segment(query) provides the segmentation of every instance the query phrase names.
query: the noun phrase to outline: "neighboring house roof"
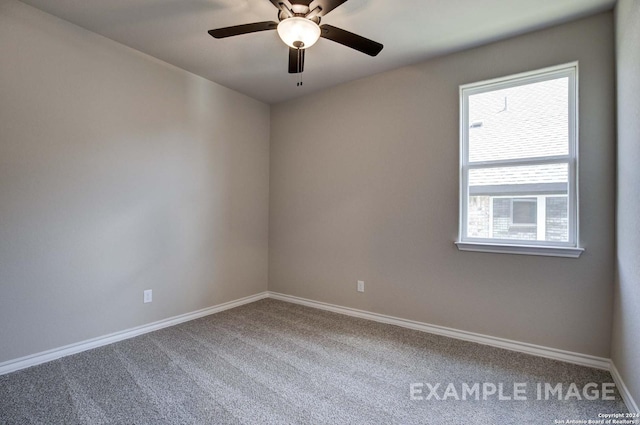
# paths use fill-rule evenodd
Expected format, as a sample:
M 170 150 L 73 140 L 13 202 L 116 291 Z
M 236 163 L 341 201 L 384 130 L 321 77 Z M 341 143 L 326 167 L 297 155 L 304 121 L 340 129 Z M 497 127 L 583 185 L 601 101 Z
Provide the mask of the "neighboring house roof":
M 512 159 L 533 158 L 547 156 L 567 155 L 569 146 L 568 111 L 568 77 L 551 80 L 469 96 L 469 162 L 473 162 Z M 566 164 L 547 164 L 530 166 L 470 169 L 469 186 L 535 185 L 550 184 L 565 183 L 564 190 L 568 181 L 568 170 Z
M 512 167 L 473 169 L 469 171 L 469 185 L 501 185 L 555 183 L 568 183 L 568 168 L 566 164 L 545 164 L 543 165 Z

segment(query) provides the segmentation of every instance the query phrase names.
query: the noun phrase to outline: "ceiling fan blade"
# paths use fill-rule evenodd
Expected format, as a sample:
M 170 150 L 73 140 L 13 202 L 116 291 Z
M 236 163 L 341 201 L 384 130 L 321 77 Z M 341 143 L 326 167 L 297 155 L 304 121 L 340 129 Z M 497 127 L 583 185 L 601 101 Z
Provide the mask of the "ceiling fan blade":
M 287 0 L 270 0 L 270 1 L 276 8 L 281 9 L 280 3 L 284 4 L 287 8 L 291 9 L 291 3 Z
M 270 0 L 270 1 L 276 8 L 280 10 L 279 15 L 278 15 L 280 20 L 294 16 L 292 10 L 291 11 L 292 6 L 290 2 L 287 0 Z
M 274 30 L 278 27 L 278 23 L 271 21 L 261 22 L 241 25 L 209 30 L 208 33 L 213 37 L 218 39 L 223 38 L 245 34 L 269 30 Z
M 327 14 L 333 10 L 347 1 L 348 0 L 316 0 L 312 9 L 316 7 L 320 6 L 322 10 L 318 14 L 318 16 L 323 16 Z
M 381 44 L 345 30 L 325 24 L 321 26 L 321 37 L 331 40 L 335 42 L 354 49 L 371 56 L 375 56 L 385 47 Z
M 305 49 L 301 49 L 289 48 L 289 73 L 300 73 L 304 71 Z
M 292 5 L 296 4 L 305 6 L 309 7 L 312 0 L 289 0 L 289 1 L 291 4 Z M 283 0 L 279 0 L 281 1 Z

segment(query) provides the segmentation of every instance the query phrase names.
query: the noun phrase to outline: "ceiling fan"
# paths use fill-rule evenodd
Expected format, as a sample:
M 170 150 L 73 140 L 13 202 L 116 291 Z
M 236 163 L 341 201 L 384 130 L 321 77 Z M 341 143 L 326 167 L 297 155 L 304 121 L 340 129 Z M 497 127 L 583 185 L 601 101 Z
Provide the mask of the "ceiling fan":
M 302 73 L 304 69 L 305 50 L 315 44 L 320 37 L 333 41 L 371 56 L 375 56 L 383 49 L 383 45 L 345 30 L 326 24 L 320 25 L 321 18 L 348 0 L 268 0 L 279 10 L 278 15 L 279 22 L 267 21 L 214 29 L 207 31 L 211 36 L 218 39 L 239 35 L 276 29 L 280 37 L 289 47 L 289 73 Z

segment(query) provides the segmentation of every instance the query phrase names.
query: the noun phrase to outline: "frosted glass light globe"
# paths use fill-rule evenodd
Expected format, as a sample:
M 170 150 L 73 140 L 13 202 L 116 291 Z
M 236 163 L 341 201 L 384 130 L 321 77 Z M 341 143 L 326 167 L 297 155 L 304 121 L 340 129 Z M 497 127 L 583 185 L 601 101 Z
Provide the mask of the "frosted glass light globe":
M 316 43 L 320 36 L 321 32 L 320 27 L 314 22 L 308 19 L 301 17 L 292 17 L 283 20 L 278 24 L 277 31 L 281 39 L 289 46 L 293 48 L 299 48 L 306 49 Z M 302 42 L 302 46 L 296 44 L 296 42 Z

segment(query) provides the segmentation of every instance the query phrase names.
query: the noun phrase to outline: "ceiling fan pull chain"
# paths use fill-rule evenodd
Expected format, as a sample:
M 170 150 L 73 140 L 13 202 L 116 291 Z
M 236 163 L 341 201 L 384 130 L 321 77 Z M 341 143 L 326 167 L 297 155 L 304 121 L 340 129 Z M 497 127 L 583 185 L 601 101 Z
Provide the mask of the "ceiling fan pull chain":
M 297 73 L 299 77 L 299 81 L 297 84 L 298 87 L 301 87 L 303 85 L 302 76 L 302 72 L 301 70 L 302 64 L 301 60 L 302 56 L 302 49 L 298 47 L 297 52 Z

